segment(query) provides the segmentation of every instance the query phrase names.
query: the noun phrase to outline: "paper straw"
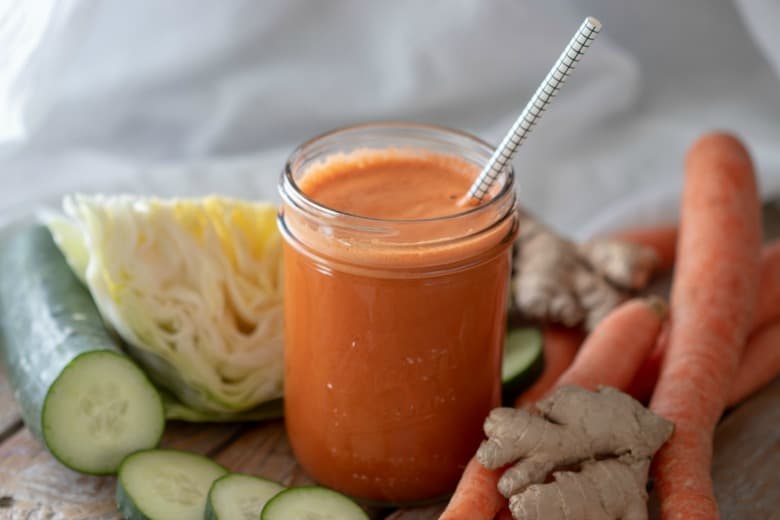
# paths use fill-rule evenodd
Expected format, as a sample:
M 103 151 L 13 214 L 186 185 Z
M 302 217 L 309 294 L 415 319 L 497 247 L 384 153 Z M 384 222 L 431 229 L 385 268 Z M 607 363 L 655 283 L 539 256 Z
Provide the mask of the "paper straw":
M 510 130 L 470 188 L 467 197 L 477 202 L 482 201 L 503 170 L 511 161 L 519 147 L 527 137 L 549 104 L 584 53 L 601 29 L 601 24 L 596 18 L 587 17 L 560 56 L 521 113 Z

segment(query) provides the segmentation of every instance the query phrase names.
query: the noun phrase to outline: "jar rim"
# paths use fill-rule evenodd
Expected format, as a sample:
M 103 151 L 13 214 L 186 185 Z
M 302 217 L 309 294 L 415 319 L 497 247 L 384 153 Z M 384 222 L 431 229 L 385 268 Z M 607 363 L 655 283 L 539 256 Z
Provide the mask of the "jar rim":
M 445 222 L 466 218 L 476 214 L 489 211 L 501 203 L 509 192 L 514 190 L 514 168 L 510 165 L 504 172 L 505 178 L 500 190 L 487 201 L 479 205 L 467 208 L 463 211 L 440 216 L 412 219 L 387 218 L 366 216 L 332 208 L 318 202 L 304 193 L 294 178 L 294 164 L 308 150 L 318 144 L 334 138 L 364 131 L 395 130 L 410 130 L 435 135 L 455 137 L 478 147 L 491 155 L 496 148 L 483 140 L 467 132 L 438 125 L 399 121 L 389 121 L 387 122 L 372 122 L 340 127 L 317 135 L 305 141 L 294 149 L 286 161 L 279 188 L 281 197 L 286 203 L 315 212 L 321 216 L 337 218 L 346 217 L 357 222 L 364 222 L 368 227 L 382 225 Z

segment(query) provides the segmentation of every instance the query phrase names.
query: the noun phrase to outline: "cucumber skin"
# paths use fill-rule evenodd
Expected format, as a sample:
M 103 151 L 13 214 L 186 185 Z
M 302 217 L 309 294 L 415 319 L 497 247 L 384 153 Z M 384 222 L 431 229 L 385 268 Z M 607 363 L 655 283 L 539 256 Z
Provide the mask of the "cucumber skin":
M 219 516 L 217 512 L 212 505 L 211 494 L 215 484 L 221 479 L 231 475 L 233 473 L 229 473 L 219 479 L 215 480 L 207 496 L 206 506 L 204 514 L 204 520 L 219 520 Z
M 206 507 L 204 514 L 204 520 L 220 520 L 219 516 L 213 507 L 211 501 L 207 499 Z
M 216 479 L 212 485 L 207 496 L 205 512 L 204 513 L 204 520 L 219 520 L 219 516 L 212 504 L 211 493 L 216 482 L 221 479 Z M 231 473 L 229 473 L 221 478 L 231 475 Z
M 141 511 L 136 505 L 131 496 L 126 492 L 119 479 L 117 479 L 116 488 L 116 498 L 117 508 L 123 519 L 128 520 L 152 520 L 141 512 Z
M 516 376 L 506 382 L 502 382 L 502 406 L 506 406 L 513 407 L 515 401 L 521 393 L 530 388 L 543 373 L 545 366 L 544 356 L 543 355 L 531 364 L 527 370 L 518 376 Z
M 46 228 L 42 226 L 35 226 L 16 233 L 0 247 L 0 349 L 7 373 L 26 425 L 34 435 L 48 446 L 42 430 L 42 415 L 49 389 L 66 367 L 81 355 L 94 351 L 109 351 L 132 362 L 120 349 L 117 343 L 104 326 L 99 313 L 87 290 L 73 273 Z
M 502 380 L 502 406 L 506 406 L 513 407 L 515 401 L 520 394 L 532 386 L 539 377 L 543 374 L 545 366 L 544 351 L 544 339 L 540 330 L 536 329 L 539 336 L 539 340 L 541 351 L 539 356 L 528 366 L 526 370 L 513 376 L 506 380 Z M 506 333 L 508 338 L 516 329 L 510 328 Z M 519 329 L 524 327 L 516 327 Z

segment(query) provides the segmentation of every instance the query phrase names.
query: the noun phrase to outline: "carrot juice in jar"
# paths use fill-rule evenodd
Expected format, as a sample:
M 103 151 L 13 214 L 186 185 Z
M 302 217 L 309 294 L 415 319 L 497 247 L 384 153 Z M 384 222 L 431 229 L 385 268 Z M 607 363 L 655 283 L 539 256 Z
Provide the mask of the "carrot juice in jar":
M 434 127 L 400 124 L 375 124 L 334 131 L 304 143 L 290 157 L 279 188 L 284 202 L 279 213 L 279 225 L 284 237 L 285 333 L 285 422 L 291 445 L 300 464 L 319 482 L 368 503 L 401 505 L 435 500 L 451 492 L 482 438 L 482 424 L 489 411 L 500 404 L 500 373 L 512 244 L 516 235 L 517 215 L 512 171 L 506 172 L 482 205 L 470 206 L 458 203 L 491 155 L 492 147 L 464 133 Z

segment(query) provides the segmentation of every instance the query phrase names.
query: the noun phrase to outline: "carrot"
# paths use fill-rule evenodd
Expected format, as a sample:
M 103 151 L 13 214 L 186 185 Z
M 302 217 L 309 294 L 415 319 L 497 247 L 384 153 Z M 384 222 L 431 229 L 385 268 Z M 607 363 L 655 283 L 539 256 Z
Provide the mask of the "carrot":
M 760 388 L 769 383 L 772 379 L 780 374 L 780 321 L 768 325 L 752 333 L 745 348 L 735 379 L 730 388 L 728 403 L 732 407 Z
M 755 314 L 751 331 L 751 338 L 764 326 L 771 322 L 780 321 L 780 241 L 776 241 L 766 246 L 762 249 L 760 279 Z M 661 337 L 657 346 L 643 364 L 629 388 L 628 393 L 641 402 L 647 402 L 651 396 L 659 375 L 668 340 L 668 329 Z M 760 361 L 752 345 L 752 340 L 749 340 L 740 363 L 739 374 L 765 373 L 772 368 L 773 356 L 779 349 L 765 352 L 767 365 L 756 369 L 741 366 L 747 361 L 752 366 Z M 765 384 L 768 381 L 760 379 L 735 382 L 734 385 L 741 385 L 742 390 L 738 391 L 729 401 L 730 406 L 736 403 Z M 763 342 L 758 343 L 763 346 Z
M 734 406 L 753 393 L 767 384 L 780 373 L 780 321 L 768 325 L 752 332 L 745 347 L 735 379 L 731 386 L 728 406 Z M 659 375 L 668 339 L 662 331 L 657 345 L 637 372 L 634 380 L 629 387 L 628 393 L 641 402 L 647 402 L 652 394 Z
M 753 325 L 755 329 L 763 327 L 765 324 L 780 320 L 780 241 L 775 241 L 764 247 L 761 257 L 761 267 L 759 289 Z
M 659 335 L 656 344 L 653 349 L 636 372 L 634 379 L 628 387 L 627 392 L 638 401 L 647 404 L 654 390 L 661 368 L 668 343 L 669 327 L 669 323 L 667 320 Z
M 466 467 L 458 485 L 445 510 L 438 520 L 492 520 L 498 511 L 506 505 L 506 500 L 497 490 L 498 481 L 502 473 L 501 470 L 489 470 L 477 461 L 476 457 L 472 457 Z
M 655 343 L 657 335 L 661 329 L 664 316 L 663 307 L 659 308 L 656 300 L 632 300 L 621 305 L 603 319 L 586 340 L 578 354 L 574 356 L 581 337 L 573 330 L 550 328 L 545 331 L 545 349 L 548 345 L 556 345 L 553 350 L 562 352 L 561 357 L 568 355 L 575 358 L 573 364 L 569 366 L 570 361 L 554 365 L 569 367 L 554 372 L 563 373 L 554 383 L 535 385 L 533 396 L 540 398 L 554 387 L 563 384 L 571 384 L 588 387 L 604 384 L 620 388 L 628 385 L 642 360 Z M 497 491 L 497 483 L 503 471 L 485 469 L 474 457 L 469 463 L 450 502 L 439 520 L 490 520 L 506 505 L 506 499 Z M 521 395 L 521 404 L 526 404 L 529 392 Z
M 578 330 L 551 326 L 545 328 L 543 332 L 544 338 L 544 369 L 542 375 L 536 380 L 532 386 L 519 395 L 514 404 L 518 407 L 535 402 L 550 390 L 561 375 L 568 369 L 575 357 L 582 341 L 584 335 Z
M 714 132 L 699 139 L 687 153 L 681 211 L 681 226 L 677 249 L 678 257 L 672 289 L 669 344 L 650 408 L 675 424 L 675 432 L 655 457 L 654 469 L 663 518 L 709 519 L 718 518 L 718 510 L 713 493 L 710 471 L 714 428 L 727 403 L 729 385 L 736 375 L 740 357 L 749 331 L 757 293 L 761 239 L 760 206 L 752 163 L 746 150 L 735 137 Z
M 676 245 L 678 234 L 678 229 L 676 225 L 667 225 L 663 226 L 632 228 L 621 230 L 611 235 L 612 238 L 622 240 L 647 247 L 655 251 L 659 259 L 657 270 L 661 272 L 669 271 L 673 268 L 676 256 Z
M 605 317 L 602 322 L 588 337 L 571 365 L 555 384 L 556 387 L 570 384 L 592 389 L 602 385 L 625 389 L 630 385 L 637 371 L 656 344 L 667 314 L 666 304 L 659 298 L 629 300 L 616 308 Z

